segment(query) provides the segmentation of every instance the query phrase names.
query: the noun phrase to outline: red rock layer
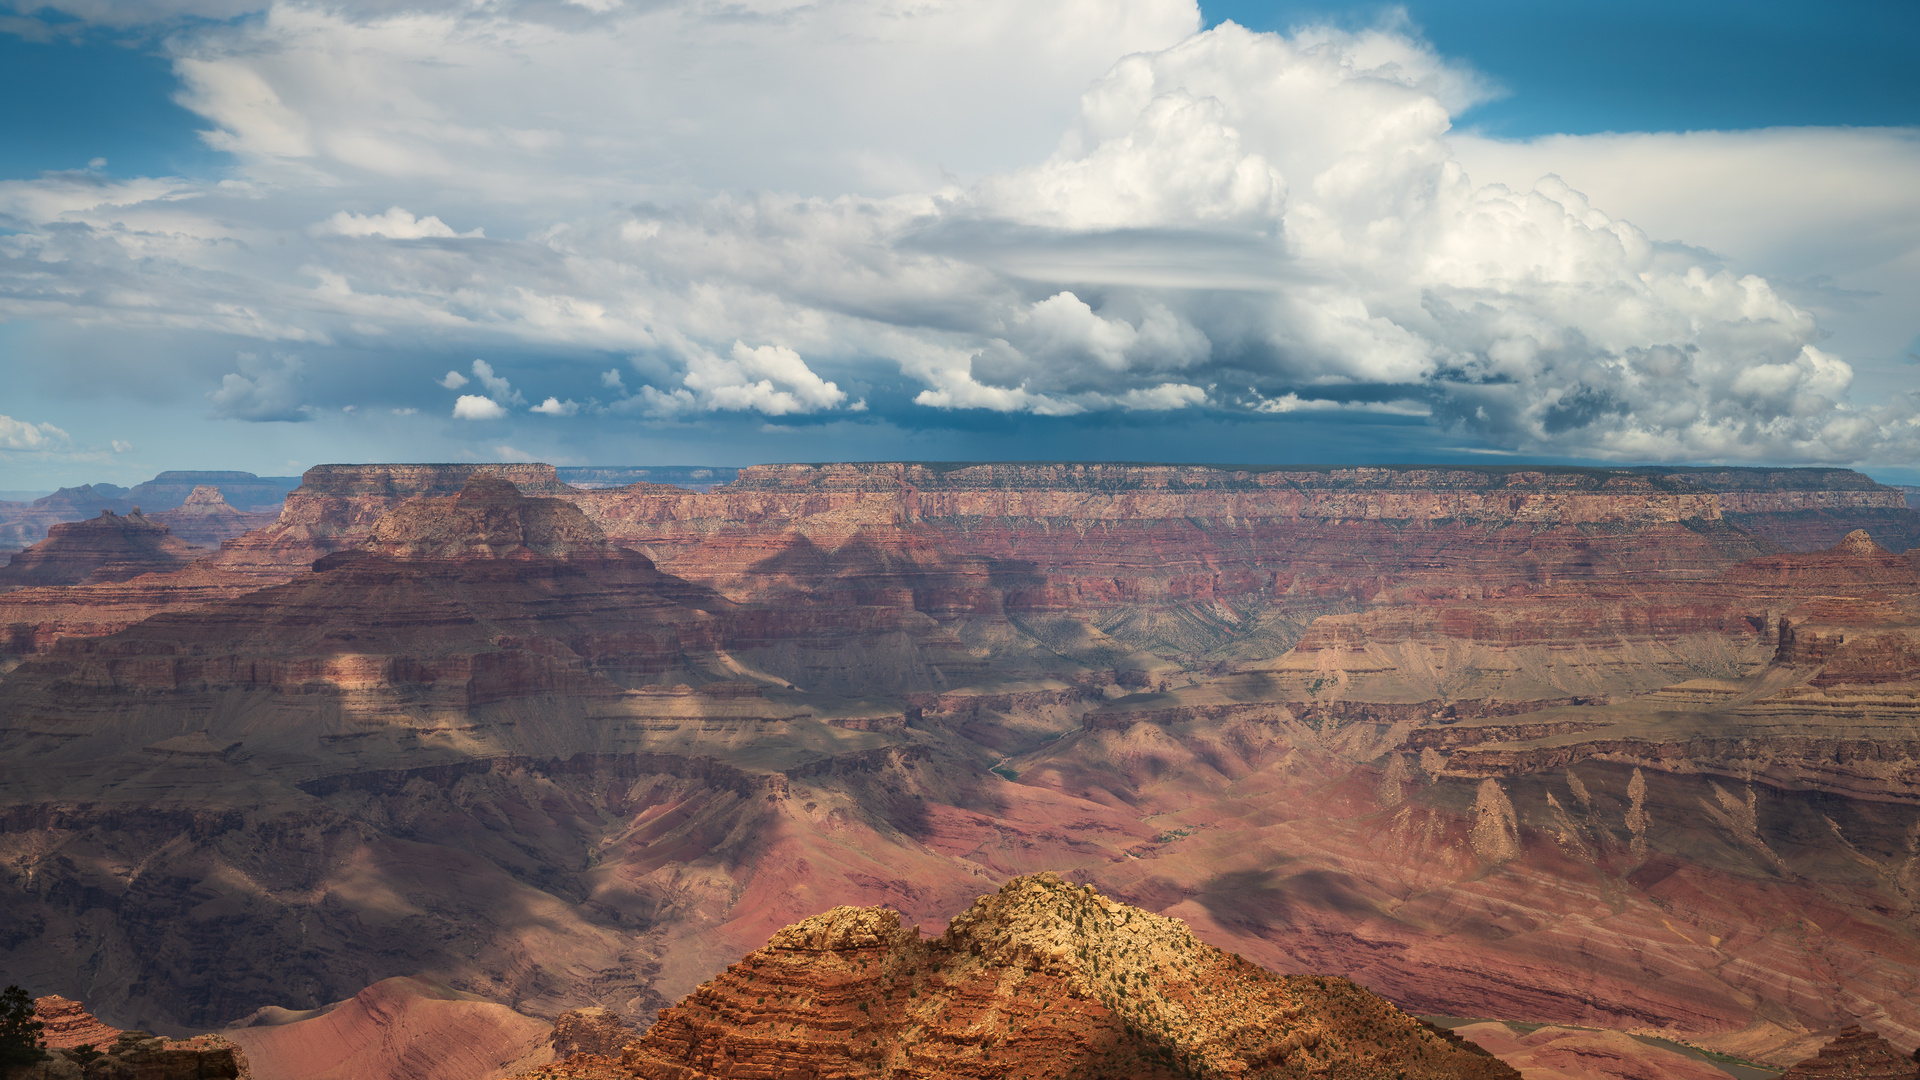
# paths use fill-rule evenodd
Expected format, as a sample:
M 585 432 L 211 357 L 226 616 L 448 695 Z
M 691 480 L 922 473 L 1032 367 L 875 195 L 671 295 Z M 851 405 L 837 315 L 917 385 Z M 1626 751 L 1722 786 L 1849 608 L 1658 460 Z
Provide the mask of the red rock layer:
M 891 910 L 840 908 L 779 931 L 768 944 L 670 1010 L 624 1052 L 621 1064 L 632 1077 L 652 1080 L 790 1076 L 953 1078 L 1107 1078 L 1372 1076 L 1517 1078 L 1518 1074 L 1492 1057 L 1451 1044 L 1391 1005 L 1343 980 L 1271 974 L 1195 941 L 1183 923 L 1117 904 L 1048 873 L 1012 881 L 953 920 L 943 938 L 926 942 Z
M 89 1045 L 102 1049 L 113 1042 L 121 1033 L 120 1029 L 109 1027 L 87 1012 L 83 1004 L 57 995 L 49 995 L 35 999 L 35 1017 L 45 1025 L 42 1034 L 44 1044 L 50 1048 L 67 1048 Z
M 136 508 L 124 517 L 105 510 L 95 519 L 52 525 L 46 539 L 26 550 L 14 554 L 6 567 L 0 569 L 0 588 L 124 581 L 145 573 L 160 573 L 180 569 L 207 552 L 173 537 L 166 524 L 148 519 Z
M 1920 1068 L 1911 1057 L 1899 1054 L 1883 1037 L 1858 1025 L 1849 1025 L 1813 1057 L 1796 1064 L 1783 1075 L 1782 1080 L 1911 1080 L 1920 1074 Z
M 171 573 L 142 575 L 125 581 L 82 585 L 34 587 L 0 591 L 0 656 L 22 656 L 50 652 L 61 639 L 98 637 L 116 633 L 162 612 L 203 609 L 259 589 L 263 583 L 256 577 L 211 570 L 197 565 Z

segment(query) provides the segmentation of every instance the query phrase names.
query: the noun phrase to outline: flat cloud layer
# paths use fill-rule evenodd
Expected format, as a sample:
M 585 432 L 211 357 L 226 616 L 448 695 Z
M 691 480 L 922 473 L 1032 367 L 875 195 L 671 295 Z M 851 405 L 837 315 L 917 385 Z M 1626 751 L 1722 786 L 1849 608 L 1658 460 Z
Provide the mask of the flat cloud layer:
M 1668 232 L 1655 238 L 1551 173 L 1551 145 L 1520 155 L 1451 133 L 1452 118 L 1486 94 L 1479 80 L 1398 28 L 1259 34 L 1228 24 L 1200 34 L 1189 2 L 838 3 L 420 6 L 399 11 L 278 4 L 222 25 L 189 24 L 171 39 L 185 102 L 241 164 L 225 182 L 64 174 L 0 183 L 0 309 L 8 318 L 239 341 L 230 371 L 204 392 L 216 418 L 308 420 L 315 400 L 340 400 L 334 351 L 380 352 L 420 369 L 391 412 L 498 434 L 502 424 L 684 423 L 697 417 L 830 418 L 932 428 L 968 412 L 1054 416 L 1397 414 L 1515 451 L 1616 459 L 1896 461 L 1920 448 L 1915 403 L 1897 392 L 1850 402 L 1854 373 L 1805 299 Z M 447 372 L 441 349 L 588 356 L 594 384 L 526 385 L 537 406 L 485 362 Z M 1914 140 L 1834 131 L 1839 143 L 1879 140 L 1911 166 Z M 84 18 L 163 18 L 159 11 L 68 5 Z M 1461 146 L 1513 183 L 1481 184 L 1461 165 Z M 1884 261 L 1911 260 L 1919 239 L 1902 237 Z

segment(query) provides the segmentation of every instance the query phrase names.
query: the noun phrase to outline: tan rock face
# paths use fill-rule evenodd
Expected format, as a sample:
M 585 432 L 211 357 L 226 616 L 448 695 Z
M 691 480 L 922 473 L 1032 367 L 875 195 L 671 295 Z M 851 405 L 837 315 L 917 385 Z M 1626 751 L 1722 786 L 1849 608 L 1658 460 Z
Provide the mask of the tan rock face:
M 952 921 L 944 936 L 931 942 L 901 927 L 897 911 L 843 907 L 792 926 L 672 1009 L 623 1053 L 622 1066 L 631 1077 L 660 1080 L 756 1075 L 835 1075 L 849 1077 L 1284 1077 L 1321 1075 L 1518 1078 L 1507 1065 L 1439 1038 L 1421 1023 L 1344 980 L 1274 975 L 1196 941 L 1184 924 L 1112 901 L 1049 873 L 1014 880 Z

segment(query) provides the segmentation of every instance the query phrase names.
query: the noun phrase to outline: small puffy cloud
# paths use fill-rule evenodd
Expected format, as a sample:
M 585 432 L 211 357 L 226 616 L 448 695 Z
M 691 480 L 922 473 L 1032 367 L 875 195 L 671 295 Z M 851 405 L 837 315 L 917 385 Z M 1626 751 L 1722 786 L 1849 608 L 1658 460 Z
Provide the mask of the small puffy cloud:
M 114 453 L 126 453 L 131 452 L 134 448 L 132 443 L 122 440 L 116 439 L 111 441 L 111 447 Z
M 571 416 L 578 412 L 580 406 L 571 399 L 564 402 L 550 395 L 541 403 L 531 407 L 529 411 L 534 413 L 552 416 Z
M 71 440 L 65 431 L 49 423 L 35 423 L 18 420 L 0 413 L 0 449 L 21 450 L 52 450 L 67 446 Z
M 524 397 L 512 388 L 510 382 L 504 377 L 497 375 L 489 363 L 481 359 L 475 359 L 472 364 L 471 369 L 475 377 L 494 400 L 507 404 L 524 404 Z
M 380 215 L 361 215 L 340 211 L 323 221 L 311 226 L 309 231 L 316 236 L 332 235 L 357 238 L 376 237 L 391 239 L 455 238 L 479 238 L 485 235 L 480 227 L 465 233 L 456 232 L 435 215 L 417 219 L 409 212 L 395 205 Z
M 496 420 L 504 418 L 508 415 L 505 407 L 490 398 L 477 395 L 461 395 L 455 402 L 451 415 L 457 419 L 480 421 Z
M 470 380 L 464 375 L 457 371 L 449 370 L 442 379 L 438 380 L 438 384 L 449 390 L 457 390 L 467 385 Z
M 312 411 L 301 404 L 298 384 L 303 364 L 298 358 L 284 355 L 268 359 L 252 353 L 239 353 L 238 360 L 239 371 L 226 374 L 219 388 L 206 395 L 213 406 L 213 417 L 258 422 L 299 422 L 312 419 Z

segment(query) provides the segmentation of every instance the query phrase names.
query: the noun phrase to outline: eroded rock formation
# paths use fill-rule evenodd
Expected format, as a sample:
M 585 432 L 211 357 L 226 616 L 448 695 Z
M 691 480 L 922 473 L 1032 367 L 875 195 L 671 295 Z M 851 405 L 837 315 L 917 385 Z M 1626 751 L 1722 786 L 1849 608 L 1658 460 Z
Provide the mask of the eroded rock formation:
M 0 690 L 0 907 L 24 929 L 0 935 L 8 963 L 110 989 L 92 1004 L 114 1025 L 218 1024 L 268 1003 L 319 1009 L 398 966 L 543 1018 L 590 1005 L 648 1017 L 787 924 L 838 904 L 887 905 L 936 928 L 987 882 L 1058 867 L 1131 904 L 1184 919 L 1198 938 L 1276 970 L 1335 972 L 1419 1011 L 1656 1030 L 1786 1064 L 1811 1032 L 1860 1016 L 1902 1044 L 1920 1042 L 1909 972 L 1920 963 L 1913 836 L 1920 835 L 1916 558 L 1860 538 L 1798 554 L 1733 523 L 1730 495 L 1752 514 L 1901 514 L 1863 477 L 1702 480 L 1625 471 L 1250 473 L 1200 469 L 867 466 L 758 468 L 707 494 L 657 484 L 582 492 L 557 484 L 550 470 L 355 466 L 313 470 L 280 519 L 187 571 L 148 577 L 146 602 L 128 583 L 13 590 L 0 603 L 32 600 Z
M 51 525 L 46 539 L 23 551 L 15 553 L 6 567 L 0 567 L 0 588 L 121 582 L 143 574 L 168 572 L 182 568 L 207 552 L 175 538 L 166 524 L 145 517 L 136 506 L 124 516 L 105 509 L 94 519 Z
M 70 1048 L 52 1050 L 47 1060 L 36 1065 L 14 1068 L 6 1072 L 6 1080 L 252 1080 L 253 1075 L 245 1052 L 232 1042 L 218 1035 L 201 1035 L 185 1039 L 157 1038 L 146 1031 L 120 1031 L 112 1041 L 94 1048 L 103 1055 L 88 1061 Z
M 35 1018 L 43 1024 L 42 1041 L 47 1048 L 62 1049 L 90 1045 L 98 1049 L 113 1043 L 122 1032 L 102 1023 L 84 1008 L 83 1003 L 55 995 L 49 995 L 35 999 Z
M 939 939 L 925 940 L 888 909 L 842 907 L 793 925 L 670 1010 L 622 1053 L 621 1068 L 640 1080 L 693 1080 L 731 1076 L 1098 1078 L 1360 1076 L 1519 1078 L 1497 1059 L 1453 1044 L 1381 999 L 1341 979 L 1275 975 L 1197 941 L 1182 923 L 1133 908 L 1045 873 L 1013 880 L 956 917 Z
M 278 518 L 278 512 L 243 512 L 232 507 L 224 498 L 219 488 L 209 485 L 198 485 L 177 508 L 160 511 L 152 515 L 153 520 L 165 525 L 183 542 L 212 549 L 217 548 L 225 541 L 254 530 L 271 526 Z
M 1920 1068 L 1910 1056 L 1900 1054 L 1881 1036 L 1856 1024 L 1845 1028 L 1813 1057 L 1799 1062 L 1785 1072 L 1781 1080 L 1911 1080 L 1920 1074 Z

